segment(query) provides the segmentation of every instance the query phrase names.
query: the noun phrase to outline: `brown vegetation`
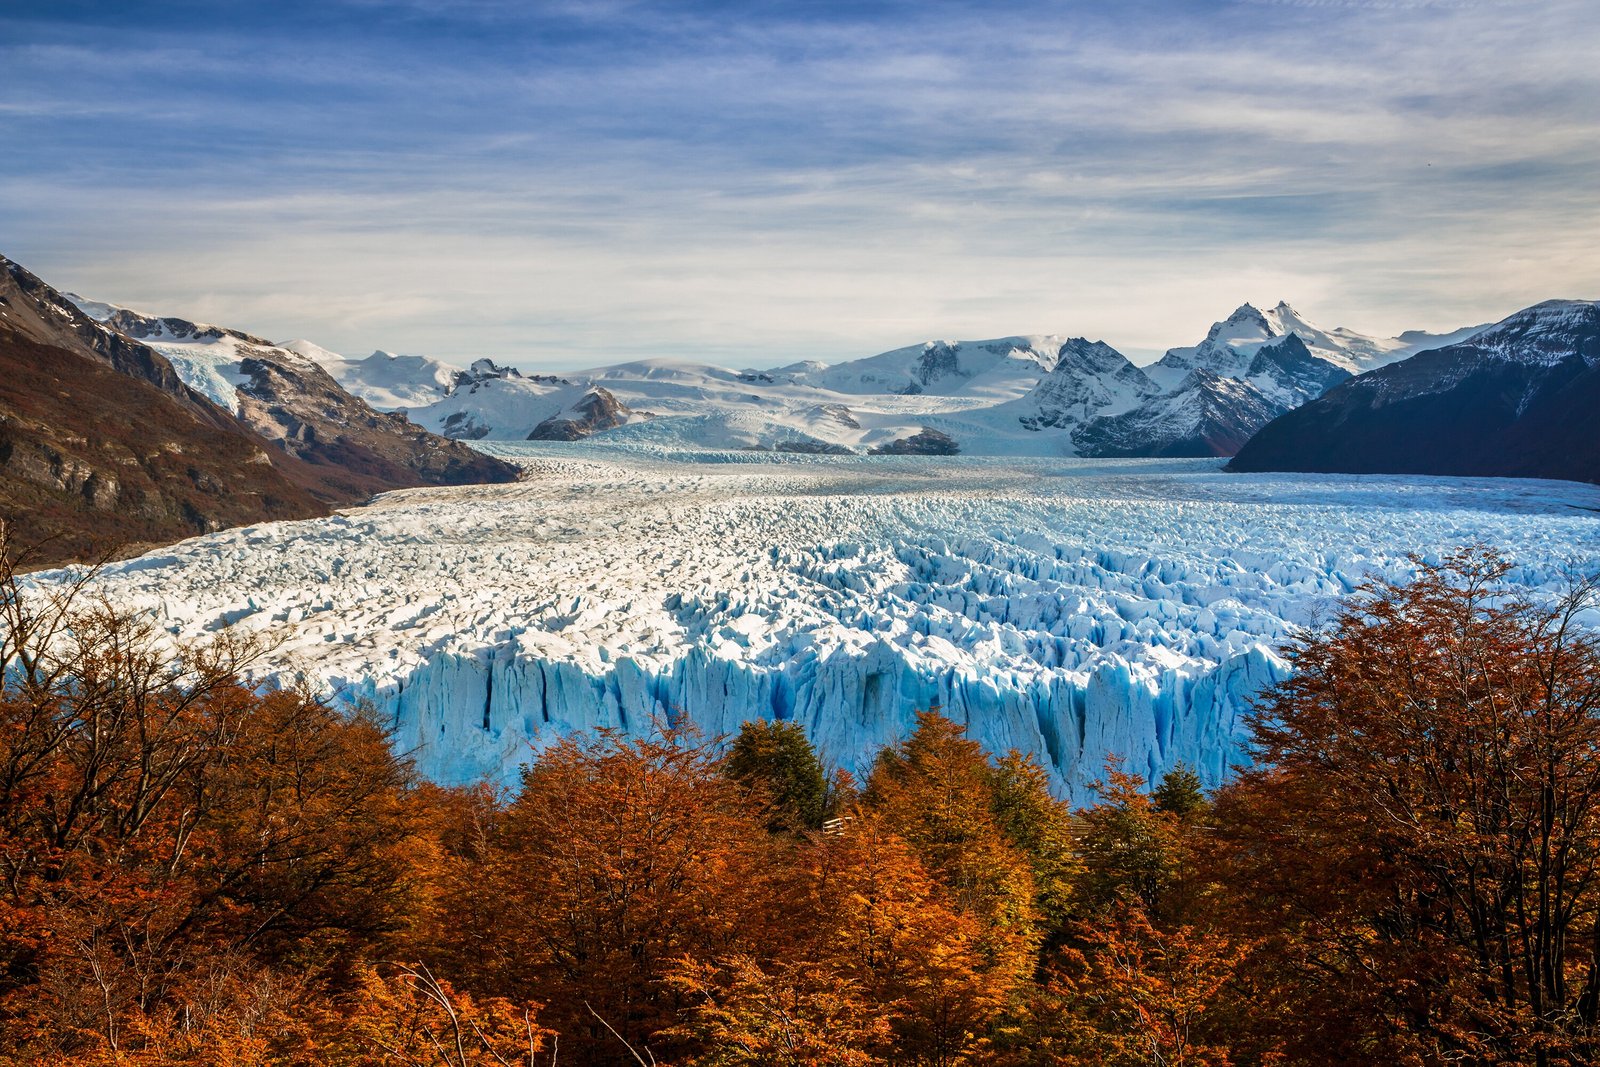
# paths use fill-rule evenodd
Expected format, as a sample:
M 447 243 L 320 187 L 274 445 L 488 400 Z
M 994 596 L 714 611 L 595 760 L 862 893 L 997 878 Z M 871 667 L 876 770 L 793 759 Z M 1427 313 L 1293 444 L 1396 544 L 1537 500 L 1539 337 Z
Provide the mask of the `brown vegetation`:
M 1376 585 L 1293 651 L 1300 671 L 1263 708 L 1255 727 L 1266 762 L 1210 798 L 1181 767 L 1154 788 L 1112 765 L 1092 807 L 1073 813 L 1051 797 L 1043 770 L 1020 755 L 993 759 L 936 711 L 877 760 L 861 789 L 828 777 L 793 724 L 752 723 L 725 750 L 686 733 L 563 740 L 539 755 L 512 796 L 487 787 L 450 791 L 418 782 L 372 720 L 339 714 L 301 693 L 254 693 L 236 681 L 252 650 L 228 640 L 181 650 L 74 591 L 40 602 L 0 569 L 0 662 L 7 670 L 0 720 L 0 1062 L 528 1065 L 1149 1065 L 1593 1063 L 1600 903 L 1600 650 L 1575 626 L 1582 590 L 1558 609 L 1538 609 L 1498 596 L 1502 563 L 1473 553 L 1399 586 Z

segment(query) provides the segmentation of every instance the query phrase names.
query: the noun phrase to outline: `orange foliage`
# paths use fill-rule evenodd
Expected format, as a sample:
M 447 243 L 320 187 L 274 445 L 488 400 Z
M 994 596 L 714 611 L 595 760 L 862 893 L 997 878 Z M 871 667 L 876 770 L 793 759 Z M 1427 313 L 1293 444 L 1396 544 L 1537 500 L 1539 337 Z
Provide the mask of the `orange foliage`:
M 0 564 L 0 1063 L 108 1064 L 583 1065 L 627 1062 L 729 1067 L 1250 1065 L 1366 1063 L 1589 1064 L 1600 1052 L 1600 647 L 1576 625 L 1585 590 L 1552 610 L 1510 602 L 1495 592 L 1505 565 L 1481 553 L 1458 556 L 1404 587 L 1379 585 L 1294 649 L 1297 672 L 1252 723 L 1263 761 L 1207 802 L 1193 774 L 1173 773 L 1155 791 L 1113 763 L 1092 807 L 1072 815 L 1050 795 L 1045 769 L 1016 753 L 994 759 L 936 711 L 877 760 L 859 799 L 829 780 L 797 727 L 752 726 L 731 760 L 694 736 L 568 738 L 538 755 L 516 791 L 421 785 L 371 717 L 341 713 L 299 692 L 256 693 L 237 680 L 252 650 L 231 639 L 173 651 L 139 621 L 71 600 L 30 602 Z M 842 818 L 813 829 L 840 802 Z
M 1178 1067 L 1225 1067 L 1232 1062 L 1225 1046 L 1207 1043 L 1204 1024 L 1225 999 L 1226 989 L 1250 950 L 1219 935 L 1181 926 L 1165 931 L 1155 928 L 1137 903 L 1119 904 L 1109 921 L 1084 928 L 1081 947 L 1066 951 L 1046 991 L 1066 1018 L 1055 1022 L 1057 1053 L 1053 1061 L 1066 1067 L 1133 1067 L 1150 1063 Z
M 1545 609 L 1507 599 L 1497 585 L 1509 565 L 1481 551 L 1460 553 L 1404 586 L 1378 584 L 1344 611 L 1328 631 L 1309 635 L 1295 651 L 1296 672 L 1254 724 L 1266 765 L 1226 791 L 1219 803 L 1219 875 L 1255 899 L 1234 921 L 1275 942 L 1275 980 L 1335 1021 L 1331 1034 L 1351 1050 L 1375 1050 L 1394 1061 L 1590 1063 L 1596 1054 L 1600 980 L 1600 646 L 1575 623 L 1589 589 Z
M 548 1021 L 562 1030 L 564 1062 L 614 1063 L 624 1041 L 641 1050 L 674 1026 L 680 999 L 664 981 L 673 962 L 686 955 L 706 961 L 749 949 L 761 941 L 776 895 L 766 890 L 774 849 L 759 811 L 744 803 L 745 791 L 721 775 L 711 750 L 689 739 L 627 740 L 608 734 L 588 741 L 561 741 L 527 770 L 519 797 L 501 815 L 482 863 L 468 865 L 449 899 L 464 902 L 442 939 L 440 961 L 475 989 L 505 995 L 533 989 L 548 1006 Z

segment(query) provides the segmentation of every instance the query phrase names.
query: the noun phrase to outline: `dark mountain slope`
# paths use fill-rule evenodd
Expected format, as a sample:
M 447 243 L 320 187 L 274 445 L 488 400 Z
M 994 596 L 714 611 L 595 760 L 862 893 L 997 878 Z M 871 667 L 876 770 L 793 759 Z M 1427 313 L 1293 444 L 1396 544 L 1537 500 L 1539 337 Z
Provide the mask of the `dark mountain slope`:
M 20 543 L 51 539 L 33 563 L 54 562 L 176 539 L 231 525 L 320 515 L 388 489 L 471 480 L 510 480 L 515 469 L 437 438 L 399 418 L 366 411 L 371 424 L 365 433 L 331 432 L 348 412 L 348 395 L 328 378 L 326 395 L 303 389 L 290 399 L 279 395 L 269 369 L 252 372 L 252 397 L 264 435 L 185 385 L 171 363 L 157 351 L 95 322 L 38 277 L 0 256 L 0 510 Z M 320 447 L 283 447 L 295 436 Z
M 1294 471 L 1543 477 L 1600 482 L 1600 306 L 1588 302 L 1554 301 L 1523 310 L 1465 342 L 1421 354 L 1350 380 L 1316 400 L 1269 423 L 1241 449 L 1228 468 L 1239 471 L 1290 470 Z
M 404 414 L 379 412 L 343 388 L 321 365 L 295 352 L 240 331 L 190 322 L 181 318 L 148 316 L 119 308 L 101 321 L 104 325 L 183 360 L 191 342 L 223 341 L 227 352 L 238 354 L 235 372 L 239 378 L 236 416 L 260 435 L 311 465 L 340 486 L 340 493 L 362 495 L 399 487 L 510 481 L 517 477 L 515 468 L 460 443 L 432 434 L 410 422 Z
M 317 474 L 286 455 L 274 458 L 269 446 L 202 402 L 121 372 L 111 362 L 66 345 L 44 343 L 9 325 L 18 301 L 0 275 L 0 508 L 19 544 L 51 540 L 30 563 L 82 558 L 119 547 L 168 541 L 228 525 L 325 514 L 328 503 L 312 493 Z M 158 363 L 147 366 L 160 377 Z

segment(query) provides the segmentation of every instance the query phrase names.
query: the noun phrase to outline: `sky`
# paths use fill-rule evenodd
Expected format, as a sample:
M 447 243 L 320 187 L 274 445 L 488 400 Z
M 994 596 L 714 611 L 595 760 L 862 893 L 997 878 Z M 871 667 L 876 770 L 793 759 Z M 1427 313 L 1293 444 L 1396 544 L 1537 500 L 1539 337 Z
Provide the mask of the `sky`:
M 485 356 L 531 369 L 572 369 L 647 357 L 701 360 L 739 367 L 853 358 L 928 339 L 1059 333 L 1103 339 L 1142 362 L 1170 346 L 1191 344 L 1240 303 L 1286 300 L 1315 322 L 1383 335 L 1492 321 L 1540 299 L 1600 297 L 1600 26 L 1593 0 L 1253 0 L 969 3 L 929 0 L 676 3 L 663 0 L 281 0 L 277 3 L 12 0 L 0 5 L 0 251 L 60 287 L 100 299 L 362 355 L 376 347 L 463 361 Z

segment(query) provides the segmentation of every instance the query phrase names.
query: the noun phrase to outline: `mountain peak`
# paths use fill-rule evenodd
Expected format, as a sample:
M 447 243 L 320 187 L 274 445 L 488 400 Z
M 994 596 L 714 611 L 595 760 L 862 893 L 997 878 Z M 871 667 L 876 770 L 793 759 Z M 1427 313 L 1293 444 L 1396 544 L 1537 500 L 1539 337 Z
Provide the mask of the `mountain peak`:
M 1229 323 L 1238 323 L 1251 322 L 1266 325 L 1267 321 L 1265 313 L 1252 303 L 1246 302 L 1234 310 L 1224 322 Z

